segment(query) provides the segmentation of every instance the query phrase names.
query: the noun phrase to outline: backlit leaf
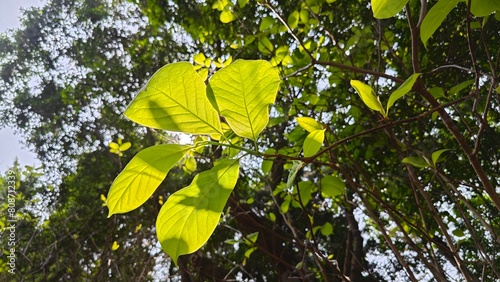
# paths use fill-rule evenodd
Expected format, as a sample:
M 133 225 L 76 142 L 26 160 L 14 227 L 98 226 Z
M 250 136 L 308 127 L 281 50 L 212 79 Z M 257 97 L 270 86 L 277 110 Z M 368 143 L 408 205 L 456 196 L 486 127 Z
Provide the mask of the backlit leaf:
M 109 217 L 114 214 L 123 213 L 128 212 L 135 209 L 144 203 L 150 197 L 165 178 L 170 169 L 179 161 L 191 147 L 175 144 L 165 144 L 163 145 L 158 145 L 147 148 L 141 151 L 133 158 L 116 178 L 112 184 L 107 197 L 107 205 L 109 209 Z
M 394 102 L 408 93 L 412 88 L 414 84 L 418 78 L 420 74 L 421 73 L 416 73 L 412 75 L 400 86 L 400 87 L 391 94 L 387 103 L 387 106 L 386 113 L 388 113 L 390 108 L 394 103 Z
M 280 82 L 279 74 L 268 62 L 260 60 L 238 60 L 215 73 L 210 80 L 210 86 L 222 116 L 224 116 L 227 122 L 231 128 L 237 135 L 255 140 L 268 123 L 269 119 L 268 107 L 275 101 Z
M 496 0 L 472 0 L 471 3 L 471 7 L 470 9 L 472 14 L 477 17 L 485 17 L 498 10 L 500 10 L 500 1 Z
M 306 131 L 311 132 L 318 130 L 322 130 L 324 128 L 323 127 L 319 122 L 312 118 L 308 117 L 297 117 L 296 120 L 298 122 L 299 126 L 306 130 Z
M 321 147 L 323 143 L 325 134 L 324 135 L 325 130 L 323 129 L 321 130 L 315 130 L 310 133 L 306 138 L 304 141 L 303 146 L 303 151 L 304 157 L 310 157 L 317 153 Z
M 424 158 L 420 157 L 417 157 L 411 156 L 409 157 L 405 157 L 402 161 L 402 163 L 409 164 L 415 167 L 420 168 L 426 168 L 430 166 L 430 165 Z
M 218 223 L 224 207 L 237 181 L 239 172 L 239 164 L 237 160 L 230 160 L 226 159 L 219 162 L 210 170 L 199 173 L 195 177 L 190 185 L 176 192 L 169 197 L 161 209 L 156 222 L 157 235 L 163 250 L 171 257 L 175 264 L 177 264 L 177 260 L 180 255 L 192 253 L 199 249 L 209 238 L 215 229 Z
M 460 0 L 440 0 L 431 8 L 427 14 L 422 22 L 421 29 L 420 27 L 421 33 L 421 39 L 425 47 L 427 48 L 427 40 L 431 37 L 441 24 L 449 13 L 456 7 Z
M 371 3 L 372 10 L 375 18 L 382 19 L 384 19 L 392 17 L 401 11 L 404 7 L 408 1 L 409 0 L 372 0 Z
M 228 23 L 235 20 L 236 18 L 235 14 L 231 11 L 229 10 L 225 10 L 221 12 L 220 17 L 220 21 L 223 23 Z
M 186 62 L 180 62 L 167 65 L 158 70 L 129 106 L 125 112 L 126 116 L 133 121 L 145 126 L 172 131 L 181 132 L 191 134 L 209 134 L 215 137 L 221 134 L 221 127 L 219 117 L 216 111 L 212 106 L 209 101 L 206 94 L 206 86 L 201 77 L 195 71 L 192 65 Z
M 432 162 L 434 165 L 438 162 L 441 155 L 443 153 L 447 151 L 449 151 L 449 149 L 443 149 L 433 152 L 431 156 Z
M 368 85 L 360 81 L 356 80 L 351 80 L 350 84 L 357 92 L 366 106 L 373 110 L 378 111 L 384 116 L 386 116 L 386 114 L 384 108 L 383 108 L 379 99 L 375 94 L 373 88 Z

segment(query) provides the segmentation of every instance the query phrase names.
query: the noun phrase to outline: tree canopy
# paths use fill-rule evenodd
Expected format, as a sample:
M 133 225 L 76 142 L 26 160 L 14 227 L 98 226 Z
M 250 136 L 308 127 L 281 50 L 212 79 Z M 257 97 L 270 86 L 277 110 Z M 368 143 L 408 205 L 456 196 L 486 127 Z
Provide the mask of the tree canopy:
M 38 169 L 15 166 L 4 175 L 2 185 L 2 216 L 7 217 L 9 180 L 16 178 L 16 264 L 14 276 L 8 264 L 1 264 L 0 277 L 13 280 L 182 281 L 422 281 L 493 281 L 500 278 L 500 77 L 498 73 L 500 65 L 500 2 L 492 0 L 389 1 L 331 0 L 270 1 L 226 0 L 184 1 L 51 0 L 44 7 L 25 10 L 22 28 L 0 35 L 0 103 L 2 124 L 15 127 L 34 148 L 44 166 L 43 176 Z M 3 256 L 9 255 L 7 226 L 2 226 Z

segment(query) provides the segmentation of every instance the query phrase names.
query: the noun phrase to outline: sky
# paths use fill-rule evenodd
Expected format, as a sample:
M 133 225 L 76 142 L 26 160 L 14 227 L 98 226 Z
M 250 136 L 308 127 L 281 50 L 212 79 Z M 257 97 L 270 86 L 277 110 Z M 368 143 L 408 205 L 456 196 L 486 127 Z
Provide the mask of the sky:
M 4 128 L 0 130 L 0 173 L 4 172 L 10 167 L 11 167 L 17 157 L 21 166 L 27 165 L 34 166 L 40 165 L 34 153 L 32 153 L 30 149 L 23 145 L 20 136 L 15 135 L 15 128 Z M 4 32 L 10 29 L 18 28 L 20 24 L 19 18 L 21 17 L 20 7 L 26 8 L 32 6 L 41 6 L 44 2 L 40 0 L 0 0 L 0 32 Z

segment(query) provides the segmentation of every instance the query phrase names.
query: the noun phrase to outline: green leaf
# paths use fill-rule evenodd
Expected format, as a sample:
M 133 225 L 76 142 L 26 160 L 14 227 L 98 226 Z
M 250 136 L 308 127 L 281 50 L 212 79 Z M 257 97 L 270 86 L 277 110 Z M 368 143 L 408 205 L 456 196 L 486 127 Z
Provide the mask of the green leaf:
M 433 152 L 431 156 L 432 162 L 434 165 L 438 162 L 441 155 L 443 153 L 450 150 L 451 149 L 443 149 Z
M 477 17 L 485 17 L 498 10 L 500 10 L 500 1 L 498 0 L 472 0 L 471 3 L 471 7 L 470 9 L 472 14 Z
M 293 187 L 298 171 L 306 164 L 300 161 L 295 161 L 294 159 L 292 167 L 290 170 L 286 186 L 288 188 L 286 189 L 291 189 Z
M 231 129 L 239 136 L 249 138 L 256 141 L 259 134 L 266 126 L 269 120 L 268 106 L 274 103 L 280 83 L 280 79 L 277 71 L 268 62 L 261 60 L 238 60 L 230 65 L 222 69 L 213 75 L 210 81 L 210 85 L 222 116 L 224 116 Z
M 223 23 L 228 23 L 235 20 L 236 19 L 236 15 L 231 11 L 229 10 L 225 10 L 221 12 L 220 17 L 220 21 Z
M 424 158 L 420 157 L 417 157 L 411 156 L 409 157 L 405 157 L 402 161 L 402 163 L 410 164 L 411 165 L 418 168 L 426 168 L 430 166 L 430 165 Z
M 268 173 L 271 171 L 274 161 L 273 159 L 264 159 L 262 163 L 261 168 L 263 172 L 264 173 Z M 276 152 L 277 151 L 273 148 L 269 148 L 263 153 L 268 154 L 275 154 Z
M 453 87 L 449 90 L 449 95 L 451 96 L 456 94 L 463 90 L 474 83 L 474 79 L 470 79 L 472 80 L 468 80 L 464 81 Z
M 178 162 L 191 147 L 175 144 L 166 144 L 162 145 L 158 145 L 147 148 L 141 151 L 133 158 L 116 178 L 112 184 L 107 197 L 107 205 L 109 209 L 109 217 L 114 214 L 123 213 L 128 212 L 135 209 L 144 203 L 150 197 L 165 178 L 170 169 Z
M 427 14 L 422 22 L 421 29 L 420 27 L 421 33 L 421 39 L 425 47 L 427 48 L 427 40 L 431 37 L 441 24 L 449 13 L 456 7 L 460 0 L 440 0 L 431 8 Z
M 329 236 L 333 234 L 333 225 L 331 223 L 327 222 L 321 227 L 321 229 L 320 230 L 322 235 L 327 236 Z
M 238 0 L 239 7 L 242 8 L 250 1 L 248 0 Z
M 409 0 L 372 0 L 371 3 L 372 10 L 375 18 L 382 19 L 384 19 L 392 17 L 401 11 Z
M 218 114 L 209 101 L 206 94 L 206 86 L 202 79 L 195 71 L 192 65 L 186 62 L 179 62 L 172 64 L 166 65 L 156 72 L 144 88 L 142 88 L 137 96 L 124 113 L 129 119 L 142 125 L 154 128 L 191 134 L 210 134 L 214 138 L 220 135 L 222 131 Z
M 310 157 L 317 153 L 321 147 L 323 143 L 325 134 L 324 135 L 325 130 L 323 129 L 321 130 L 315 130 L 310 133 L 306 138 L 304 141 L 303 146 L 303 151 L 304 157 Z
M 317 121 L 309 117 L 297 117 L 296 120 L 298 122 L 299 126 L 306 130 L 306 131 L 311 132 L 318 130 L 322 130 L 323 128 L 323 126 Z
M 386 112 L 388 113 L 390 108 L 394 103 L 394 102 L 402 97 L 408 93 L 412 88 L 414 84 L 418 78 L 420 74 L 421 73 L 416 73 L 412 75 L 401 85 L 401 86 L 390 95 L 387 105 L 387 109 Z
M 379 99 L 375 94 L 373 89 L 368 85 L 360 81 L 356 80 L 351 80 L 350 84 L 357 92 L 366 106 L 373 110 L 378 111 L 385 117 L 386 115 L 384 108 L 383 108 Z
M 179 255 L 192 253 L 198 250 L 209 238 L 215 229 L 219 221 L 221 214 L 228 199 L 237 181 L 239 172 L 239 164 L 237 160 L 233 160 L 225 159 L 216 164 L 212 169 L 202 172 L 195 176 L 190 185 L 176 192 L 170 196 L 160 210 L 156 223 L 157 235 L 162 248 L 172 259 L 176 265 Z
M 321 190 L 323 197 L 329 197 L 333 198 L 339 196 L 343 194 L 345 190 L 345 183 L 338 177 L 331 175 L 327 175 L 320 180 Z
M 260 52 L 267 55 L 267 54 L 271 54 L 271 53 L 274 49 L 274 47 L 271 41 L 266 37 L 261 37 L 259 40 L 258 44 L 258 48 Z
M 293 11 L 289 16 L 287 22 L 288 25 L 291 29 L 295 29 L 297 26 L 298 25 L 300 16 L 298 11 Z

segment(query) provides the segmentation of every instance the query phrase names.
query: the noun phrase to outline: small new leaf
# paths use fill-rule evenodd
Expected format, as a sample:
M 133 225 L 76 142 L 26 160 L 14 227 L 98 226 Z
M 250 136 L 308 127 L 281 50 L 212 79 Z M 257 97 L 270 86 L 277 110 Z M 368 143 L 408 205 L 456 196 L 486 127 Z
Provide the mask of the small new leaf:
M 402 161 L 402 163 L 410 164 L 411 165 L 418 168 L 425 168 L 430 167 L 430 165 L 424 158 L 420 157 L 417 157 L 411 156 L 409 157 L 405 157 Z
M 378 111 L 386 118 L 386 114 L 384 109 L 379 99 L 375 94 L 374 90 L 368 85 L 360 81 L 356 80 L 351 80 L 350 84 L 357 92 L 366 106 L 373 110 Z
M 449 149 L 442 149 L 437 151 L 436 151 L 432 153 L 431 157 L 433 165 L 436 165 L 439 161 L 441 154 L 445 152 L 451 150 Z

